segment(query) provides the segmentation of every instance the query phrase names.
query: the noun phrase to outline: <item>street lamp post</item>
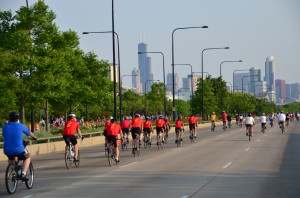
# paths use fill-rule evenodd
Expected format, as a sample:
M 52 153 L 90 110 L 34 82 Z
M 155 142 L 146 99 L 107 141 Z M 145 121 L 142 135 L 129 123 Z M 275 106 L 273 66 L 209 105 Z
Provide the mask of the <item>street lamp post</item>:
M 117 109 L 116 100 L 116 74 L 115 57 L 115 50 L 114 35 L 113 37 L 113 73 L 114 91 L 114 117 L 116 120 L 116 113 Z M 91 32 L 84 32 L 81 34 L 86 34 L 103 33 L 113 33 L 111 34 L 116 35 L 117 40 L 118 58 L 119 71 L 118 76 L 119 82 L 121 81 L 121 71 L 120 56 L 119 39 L 119 37 L 117 33 L 113 31 L 109 31 Z M 119 83 L 119 95 L 120 95 L 121 89 L 121 83 Z M 120 105 L 120 122 L 121 120 L 121 103 Z
M 222 74 L 221 67 L 223 63 L 234 62 L 244 62 L 241 60 L 237 60 L 239 61 L 225 61 L 221 62 L 220 67 L 220 76 L 222 76 Z
M 173 114 L 173 120 L 177 119 L 176 118 L 175 109 L 175 83 L 174 66 L 174 35 L 175 31 L 180 30 L 188 29 L 201 28 L 208 28 L 208 26 L 198 26 L 196 27 L 191 27 L 175 28 L 172 32 L 172 80 L 173 88 L 172 92 L 173 98 L 172 110 Z
M 165 69 L 164 58 L 164 54 L 161 52 L 138 52 L 138 54 L 151 53 L 161 54 L 162 55 L 163 65 L 163 81 L 165 89 L 166 89 L 165 76 Z M 166 117 L 166 95 L 164 98 L 164 114 Z
M 248 70 L 234 70 L 233 73 L 233 87 L 238 87 L 236 86 L 235 85 L 234 80 L 234 76 L 235 72 L 240 71 L 250 71 Z M 243 88 L 242 87 L 242 89 L 243 89 Z M 234 93 L 234 90 L 233 91 Z
M 201 66 L 202 70 L 201 68 L 202 76 L 202 119 L 204 119 L 204 112 L 205 114 L 204 107 L 204 83 L 203 72 L 204 74 L 203 69 L 204 69 L 203 66 L 203 52 L 207 50 L 222 49 L 229 49 L 229 47 L 224 47 L 220 48 L 206 48 L 202 50 L 201 57 Z
M 122 122 L 122 118 L 123 114 L 122 109 L 122 95 L 123 95 L 122 91 L 123 77 L 138 76 L 136 75 L 123 75 L 121 78 L 120 82 L 120 86 L 121 88 L 119 92 L 121 93 L 119 94 L 120 100 L 120 124 Z
M 144 92 L 145 100 L 145 116 L 147 116 L 147 104 L 146 100 L 147 102 L 146 98 L 147 90 L 147 85 L 146 87 L 147 83 L 148 82 L 152 82 L 157 81 L 158 82 L 161 80 L 146 80 L 145 83 L 145 94 Z

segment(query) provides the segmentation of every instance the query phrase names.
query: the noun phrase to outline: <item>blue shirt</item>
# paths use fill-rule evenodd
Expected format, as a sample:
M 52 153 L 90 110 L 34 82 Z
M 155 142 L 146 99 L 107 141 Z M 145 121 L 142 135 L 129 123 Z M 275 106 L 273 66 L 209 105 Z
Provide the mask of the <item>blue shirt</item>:
M 2 133 L 2 135 L 4 139 L 4 154 L 9 155 L 17 155 L 22 153 L 25 149 L 23 143 L 23 133 L 27 135 L 27 136 L 30 135 L 30 132 L 26 126 L 20 123 L 16 122 L 9 122 L 3 126 Z

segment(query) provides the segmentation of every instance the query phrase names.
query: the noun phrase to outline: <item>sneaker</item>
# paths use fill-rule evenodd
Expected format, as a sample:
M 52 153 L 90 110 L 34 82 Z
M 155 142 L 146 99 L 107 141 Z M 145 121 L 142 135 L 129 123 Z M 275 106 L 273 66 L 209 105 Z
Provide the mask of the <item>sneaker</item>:
M 27 177 L 28 176 L 22 173 L 21 177 L 22 181 L 28 181 L 30 179 Z
M 194 136 L 195 139 L 198 137 Z
M 181 141 L 184 141 L 182 140 L 184 139 L 180 138 Z
M 175 145 L 177 142 L 177 140 L 175 140 Z
M 165 140 L 162 140 L 162 143 L 165 143 Z
M 247 131 L 246 136 L 248 136 L 248 132 Z
M 192 136 L 190 134 L 190 139 L 192 139 Z
M 120 161 L 119 159 L 115 159 L 115 160 L 118 164 Z
M 133 148 L 132 150 L 132 154 L 136 153 L 135 152 Z

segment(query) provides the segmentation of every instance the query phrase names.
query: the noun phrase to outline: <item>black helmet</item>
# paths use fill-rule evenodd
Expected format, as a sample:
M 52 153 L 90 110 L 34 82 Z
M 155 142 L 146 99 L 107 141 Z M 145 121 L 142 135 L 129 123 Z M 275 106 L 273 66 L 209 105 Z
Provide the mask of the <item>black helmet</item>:
M 9 113 L 9 120 L 12 121 L 17 121 L 19 118 L 19 113 L 17 112 L 13 111 Z

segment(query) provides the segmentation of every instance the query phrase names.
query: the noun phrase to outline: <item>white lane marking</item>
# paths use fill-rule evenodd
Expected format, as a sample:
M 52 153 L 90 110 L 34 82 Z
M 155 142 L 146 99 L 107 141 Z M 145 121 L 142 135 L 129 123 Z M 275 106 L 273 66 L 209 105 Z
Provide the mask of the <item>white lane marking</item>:
M 176 150 L 182 149 L 182 147 L 180 147 L 172 149 L 175 151 Z
M 119 168 L 122 168 L 133 165 L 139 162 L 135 162 L 125 165 L 124 165 Z
M 245 152 L 249 151 L 250 150 L 249 146 L 246 150 L 245 148 Z
M 189 198 L 189 196 L 187 195 L 185 195 L 180 198 Z
M 28 198 L 33 197 L 33 195 L 29 195 L 24 197 L 22 198 Z
M 38 167 L 33 168 L 35 169 L 40 169 L 48 167 L 46 166 L 40 166 Z
M 232 163 L 233 162 L 230 162 L 226 164 L 223 168 L 224 169 L 228 168 Z
M 262 140 L 258 139 L 257 142 L 260 142 Z

